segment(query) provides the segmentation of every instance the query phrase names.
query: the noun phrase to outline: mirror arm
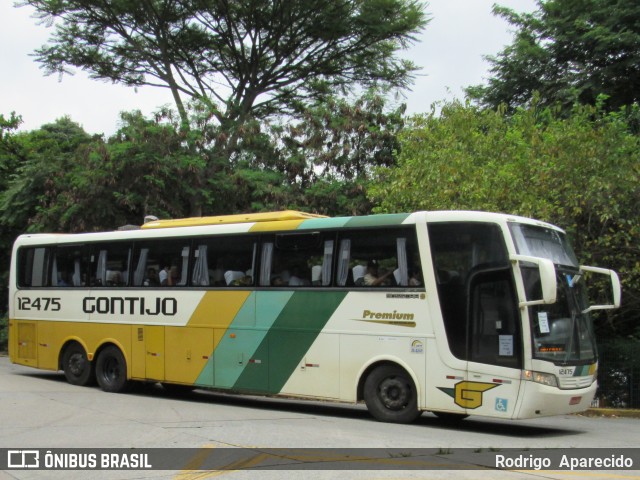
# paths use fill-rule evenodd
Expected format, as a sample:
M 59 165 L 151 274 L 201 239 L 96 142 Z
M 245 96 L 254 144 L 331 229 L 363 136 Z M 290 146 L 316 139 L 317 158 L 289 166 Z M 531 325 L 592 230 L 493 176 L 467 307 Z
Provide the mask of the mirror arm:
M 534 305 L 549 304 L 555 303 L 557 299 L 557 282 L 555 266 L 551 260 L 543 258 L 524 255 L 514 254 L 509 257 L 511 261 L 515 263 L 520 262 L 527 262 L 535 264 L 539 268 L 543 297 L 543 298 L 539 300 L 523 301 L 518 303 L 521 308 Z
M 585 266 L 580 266 L 580 272 L 589 272 L 609 276 L 611 283 L 613 295 L 613 304 L 603 305 L 593 305 L 582 311 L 582 313 L 586 313 L 597 310 L 606 310 L 619 308 L 621 301 L 621 286 L 619 278 L 616 272 L 612 270 L 597 267 Z

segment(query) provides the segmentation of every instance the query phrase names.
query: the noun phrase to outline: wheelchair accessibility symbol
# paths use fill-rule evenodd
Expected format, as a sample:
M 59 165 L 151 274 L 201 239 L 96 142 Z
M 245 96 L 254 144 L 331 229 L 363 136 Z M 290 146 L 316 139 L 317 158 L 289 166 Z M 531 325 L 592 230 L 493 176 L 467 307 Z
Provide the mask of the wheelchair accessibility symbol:
M 495 410 L 499 412 L 507 412 L 508 408 L 508 401 L 507 399 L 497 398 L 495 404 Z

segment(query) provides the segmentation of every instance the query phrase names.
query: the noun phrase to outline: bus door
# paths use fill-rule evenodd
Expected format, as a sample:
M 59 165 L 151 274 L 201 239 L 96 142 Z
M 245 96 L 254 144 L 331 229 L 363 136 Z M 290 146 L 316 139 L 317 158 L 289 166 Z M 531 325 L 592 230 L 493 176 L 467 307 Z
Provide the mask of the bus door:
M 463 396 L 467 413 L 472 413 L 491 416 L 502 416 L 509 418 L 513 416 L 521 380 L 522 349 L 521 321 L 511 267 L 508 263 L 484 266 L 472 270 L 468 280 L 467 303 L 468 307 L 467 322 L 467 343 L 466 356 L 468 363 L 465 387 L 467 391 Z
M 440 378 L 436 384 L 439 390 L 436 408 L 461 413 L 512 417 L 519 389 L 523 354 L 520 316 L 512 270 L 501 228 L 496 224 L 476 222 L 429 223 L 428 230 L 441 314 L 449 352 L 456 360 L 442 361 L 444 378 Z

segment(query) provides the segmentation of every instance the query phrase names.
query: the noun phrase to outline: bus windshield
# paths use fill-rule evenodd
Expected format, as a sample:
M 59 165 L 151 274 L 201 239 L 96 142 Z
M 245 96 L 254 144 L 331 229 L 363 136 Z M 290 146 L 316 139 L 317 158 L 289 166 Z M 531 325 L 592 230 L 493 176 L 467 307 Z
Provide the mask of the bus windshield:
M 572 276 L 566 273 L 558 272 L 558 300 L 552 305 L 538 305 L 530 307 L 531 326 L 534 358 L 551 361 L 558 365 L 579 364 L 595 363 L 596 350 L 591 317 L 588 313 L 582 313 L 587 306 L 584 282 L 572 283 Z
M 534 358 L 551 361 L 560 365 L 595 363 L 596 350 L 591 318 L 588 313 L 581 313 L 588 308 L 585 282 L 580 282 L 579 264 L 573 251 L 562 232 L 549 228 L 520 224 L 511 224 L 510 228 L 518 253 L 552 260 L 557 268 L 557 300 L 554 304 L 529 306 Z M 521 269 L 525 283 L 526 294 L 528 299 L 540 298 L 541 294 L 538 269 L 525 265 Z
M 555 265 L 562 265 L 578 269 L 579 265 L 574 253 L 562 232 L 554 229 L 524 224 L 512 223 L 510 228 L 518 253 L 522 255 L 528 255 L 552 260 Z

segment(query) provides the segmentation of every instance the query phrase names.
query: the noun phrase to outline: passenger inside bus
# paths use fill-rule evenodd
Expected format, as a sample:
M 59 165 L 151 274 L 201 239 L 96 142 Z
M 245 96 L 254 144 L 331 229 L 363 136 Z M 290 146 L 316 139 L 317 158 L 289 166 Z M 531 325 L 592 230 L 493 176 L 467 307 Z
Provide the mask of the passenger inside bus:
M 147 275 L 143 283 L 144 286 L 152 287 L 156 287 L 160 286 L 160 282 L 158 274 L 155 268 L 150 267 L 147 271 Z
M 393 273 L 393 271 L 389 271 L 383 274 L 379 274 L 378 262 L 375 260 L 369 260 L 367 267 L 367 271 L 363 279 L 365 286 L 380 286 L 389 283 L 388 279 Z

